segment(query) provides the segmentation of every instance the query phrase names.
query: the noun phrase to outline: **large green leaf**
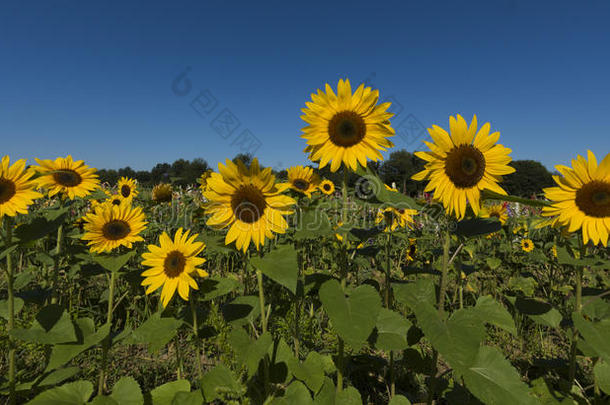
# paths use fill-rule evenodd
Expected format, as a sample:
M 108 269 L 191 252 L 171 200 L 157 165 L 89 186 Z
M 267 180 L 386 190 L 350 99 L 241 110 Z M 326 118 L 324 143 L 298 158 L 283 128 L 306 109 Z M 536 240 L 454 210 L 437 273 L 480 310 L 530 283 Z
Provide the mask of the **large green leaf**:
M 150 394 L 152 401 L 152 405 L 172 405 L 173 400 L 177 393 L 182 392 L 190 392 L 190 383 L 186 380 L 178 380 L 172 382 L 166 383 L 152 390 Z
M 375 326 L 378 314 L 381 308 L 381 303 L 379 295 L 375 289 L 369 285 L 362 285 L 353 290 L 348 298 L 346 298 L 341 286 L 337 280 L 332 279 L 324 283 L 319 290 L 319 297 L 326 312 L 331 320 L 333 327 L 346 343 L 353 347 L 355 350 L 359 350 L 363 345 Z
M 300 363 L 295 359 L 290 366 L 292 372 L 295 377 L 296 378 L 304 382 L 308 388 L 312 390 L 314 394 L 318 392 L 323 385 L 325 376 L 324 371 L 324 361 L 322 357 L 318 352 L 311 351 L 304 362 Z
M 503 305 L 496 301 L 489 295 L 478 298 L 474 309 L 476 314 L 479 315 L 482 322 L 489 323 L 505 330 L 517 336 L 517 332 L 513 318 Z
M 481 194 L 481 200 L 498 200 L 502 201 L 515 202 L 526 205 L 530 206 L 539 207 L 549 206 L 551 202 L 544 200 L 533 200 L 519 197 L 510 195 L 504 195 L 488 190 L 483 190 Z
M 201 380 L 201 387 L 202 387 L 206 402 L 210 403 L 215 400 L 221 398 L 221 393 L 232 393 L 239 394 L 241 390 L 241 385 L 235 377 L 229 368 L 227 368 L 224 364 L 220 363 L 215 367 L 204 375 Z
M 275 398 L 271 404 L 276 405 L 312 405 L 313 403 L 309 390 L 299 381 L 293 381 L 287 388 L 285 392 L 283 397 Z
M 127 343 L 145 344 L 149 345 L 149 350 L 154 352 L 167 344 L 176 334 L 178 329 L 183 323 L 183 321 L 172 317 L 162 318 L 160 312 L 154 314 L 138 328 L 132 331 Z
M 16 228 L 14 234 L 21 244 L 24 244 L 41 238 L 52 232 L 56 232 L 60 225 L 64 223 L 68 208 L 66 207 L 57 210 L 53 210 L 53 215 L 47 218 L 39 217 L 33 219 L 30 223 L 22 224 Z
M 315 405 L 335 405 L 336 388 L 333 381 L 329 377 L 325 377 L 324 380 L 323 386 L 315 397 Z
M 594 375 L 597 382 L 601 390 L 605 392 L 606 394 L 610 395 L 610 364 L 602 359 L 598 360 L 593 369 Z
M 251 258 L 251 264 L 265 275 L 286 288 L 294 294 L 296 294 L 296 290 L 298 274 L 297 253 L 292 245 L 282 245 L 273 250 L 262 258 L 258 257 Z
M 94 323 L 92 319 L 88 318 L 81 318 L 76 321 L 76 329 L 77 341 L 72 343 L 58 344 L 53 346 L 49 361 L 45 371 L 49 371 L 57 368 L 63 365 L 85 350 L 102 341 L 110 333 L 110 324 L 105 324 L 95 333 Z
M 246 366 L 249 376 L 254 375 L 257 371 L 259 362 L 264 358 L 273 342 L 271 334 L 268 331 L 255 340 L 251 340 L 243 328 L 239 327 L 232 331 L 229 337 L 229 341 L 232 347 L 235 351 L 239 362 L 245 366 Z
M 349 386 L 351 387 L 346 387 L 343 391 L 336 393 L 335 404 L 340 405 L 361 405 L 363 404 L 361 396 L 359 392 L 356 388 Z
M 313 208 L 304 209 L 299 212 L 299 222 L 294 236 L 296 240 L 311 239 L 318 238 L 321 236 L 332 234 L 334 232 L 332 227 L 326 210 L 325 210 L 317 206 Z
M 357 197 L 365 197 L 365 199 L 369 199 L 373 194 L 378 201 L 395 206 L 399 206 L 403 208 L 415 209 L 419 209 L 420 207 L 413 199 L 406 195 L 396 191 L 387 190 L 384 183 L 370 167 L 363 167 L 359 165 L 356 171 L 356 173 L 367 181 L 367 190 L 361 190 L 361 192 L 356 192 Z M 364 193 L 364 196 L 359 195 Z
M 607 362 L 610 362 L 610 319 L 606 319 L 598 322 L 591 322 L 584 319 L 580 313 L 573 312 L 572 317 L 574 324 L 589 346 L 598 353 L 599 356 Z
M 7 321 L 9 317 L 8 300 L 8 299 L 2 299 L 4 300 L 0 300 L 0 317 L 6 319 Z M 23 299 L 22 299 L 18 297 L 14 297 L 14 315 L 16 315 L 20 312 L 23 307 L 24 303 Z
M 463 370 L 462 375 L 468 389 L 479 399 L 483 402 L 488 404 L 505 405 L 512 405 L 516 404 L 525 405 L 534 405 L 540 403 L 534 397 L 530 395 L 527 385 L 522 381 L 518 373 L 512 366 L 496 348 L 487 346 L 481 346 L 473 363 Z
M 392 283 L 392 288 L 395 297 L 398 302 L 411 308 L 414 309 L 418 304 L 425 303 L 432 305 L 436 302 L 436 297 L 435 286 L 433 280 L 429 278 L 425 279 L 419 279 L 415 282 L 405 283 Z
M 408 347 L 407 338 L 407 332 L 412 325 L 408 320 L 398 313 L 385 308 L 382 308 L 379 313 L 376 326 L 377 330 L 377 338 L 375 344 L 376 347 L 382 350 L 388 351 L 393 350 L 397 351 L 402 350 Z
M 472 218 L 474 219 L 470 219 L 462 220 L 457 223 L 457 227 L 455 231 L 456 234 L 461 236 L 470 237 L 481 235 L 489 234 L 501 230 L 501 223 L 496 219 Z
M 172 405 L 203 405 L 203 397 L 200 391 L 194 391 L 192 392 L 177 392 L 172 401 Z
M 43 344 L 52 344 L 74 342 L 77 340 L 74 327 L 69 315 L 63 308 L 56 304 L 52 304 L 41 309 L 37 315 L 34 323 L 32 327 L 28 329 L 14 329 L 9 332 L 11 336 L 21 340 Z
M 137 253 L 134 249 L 124 254 L 117 256 L 109 254 L 96 254 L 91 256 L 94 262 L 98 263 L 107 270 L 113 272 L 117 272 Z
M 111 397 L 120 405 L 140 405 L 144 404 L 144 397 L 141 391 L 138 383 L 131 377 L 123 377 L 118 380 L 113 387 Z
M 87 402 L 93 391 L 93 386 L 91 382 L 87 381 L 75 381 L 77 382 L 68 383 L 58 387 L 53 388 L 43 392 L 27 403 L 27 405 L 81 405 Z
M 233 278 L 217 276 L 213 276 L 203 279 L 199 284 L 199 293 L 202 301 L 208 301 L 230 293 L 239 287 L 240 284 L 238 280 Z
M 411 405 L 411 402 L 405 397 L 401 395 L 395 395 L 390 401 L 388 405 Z
M 242 326 L 255 321 L 261 312 L 260 307 L 259 296 L 239 296 L 222 306 L 221 310 L 225 320 L 234 326 Z

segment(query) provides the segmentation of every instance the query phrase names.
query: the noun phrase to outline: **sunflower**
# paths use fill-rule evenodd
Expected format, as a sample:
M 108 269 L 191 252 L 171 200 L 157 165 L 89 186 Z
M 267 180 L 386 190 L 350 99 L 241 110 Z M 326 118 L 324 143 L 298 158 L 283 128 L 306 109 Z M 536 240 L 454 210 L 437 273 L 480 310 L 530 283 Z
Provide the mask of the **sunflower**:
M 496 217 L 500 222 L 503 226 L 507 221 L 508 217 L 506 208 L 504 204 L 497 204 L 495 205 L 485 206 L 481 208 L 481 217 L 485 218 Z
M 318 187 L 322 193 L 326 194 L 327 195 L 332 195 L 335 191 L 335 186 L 333 182 L 329 180 L 326 179 L 322 181 L 321 182 Z
M 523 223 L 518 225 L 513 228 L 513 234 L 524 233 L 524 235 L 527 235 L 528 233 L 528 227 L 527 223 Z
M 409 238 L 409 245 L 406 250 L 405 255 L 406 262 L 409 263 L 415 260 L 416 255 L 417 251 L 417 242 L 416 238 Z
M 204 243 L 195 241 L 199 234 L 189 235 L 189 231 L 183 232 L 182 227 L 176 231 L 173 241 L 166 232 L 161 235 L 159 241 L 159 246 L 150 244 L 147 252 L 142 255 L 142 265 L 151 267 L 140 274 L 145 278 L 140 285 L 148 286 L 146 291 L 147 295 L 163 286 L 161 297 L 163 307 L 167 306 L 177 289 L 181 298 L 188 301 L 190 288 L 198 289 L 197 283 L 191 276 L 195 274 L 201 277 L 208 277 L 207 271 L 196 268 L 206 262 L 204 258 L 196 257 L 205 247 Z
M 135 180 L 125 177 L 121 177 L 117 184 L 118 194 L 125 199 L 132 199 L 138 195 L 137 185 Z
M 34 199 L 43 197 L 43 195 L 35 191 L 36 182 L 30 180 L 34 173 L 33 171 L 25 169 L 26 163 L 26 159 L 21 159 L 10 165 L 10 160 L 9 156 L 3 156 L 0 168 L 0 220 L 6 215 L 12 217 L 18 214 L 27 214 L 28 210 L 28 206 L 32 204 Z
M 140 207 L 133 207 L 129 204 L 114 205 L 101 203 L 93 211 L 85 215 L 85 223 L 84 227 L 85 233 L 81 239 L 89 241 L 90 250 L 95 253 L 109 252 L 120 246 L 125 246 L 130 249 L 133 242 L 143 241 L 142 237 L 137 235 L 145 229 L 145 216 Z
M 551 252 L 552 256 L 556 259 L 558 258 L 557 250 L 557 246 L 555 245 L 554 244 L 551 248 Z
M 568 232 L 574 232 L 582 228 L 583 243 L 587 244 L 591 240 L 595 245 L 600 244 L 607 247 L 610 230 L 610 154 L 607 154 L 599 165 L 594 154 L 588 150 L 588 159 L 578 156 L 572 163 L 572 168 L 561 165 L 555 166 L 562 176 L 552 176 L 559 187 L 544 188 L 545 196 L 551 201 L 552 206 L 543 208 L 542 216 L 554 217 L 554 222 L 568 227 Z
M 59 157 L 54 160 L 45 160 L 35 159 L 40 166 L 33 167 L 40 175 L 36 180 L 39 187 L 47 189 L 50 197 L 60 193 L 67 196 L 71 199 L 78 197 L 85 197 L 92 191 L 99 187 L 99 181 L 96 173 L 96 169 L 88 166 L 81 160 L 77 161 L 73 161 L 73 157 L 69 155 L 65 158 Z
M 503 195 L 507 194 L 498 184 L 502 175 L 513 173 L 515 169 L 509 166 L 511 149 L 496 143 L 500 136 L 499 131 L 489 134 L 490 124 L 486 123 L 477 132 L 477 120 L 475 115 L 469 127 L 461 116 L 457 114 L 457 119 L 450 116 L 450 134 L 443 129 L 435 125 L 428 130 L 434 143 L 424 141 L 429 148 L 430 152 L 415 152 L 416 156 L 426 161 L 424 170 L 411 177 L 415 180 L 430 180 L 425 189 L 426 193 L 434 190 L 434 198 L 442 202 L 448 214 L 454 214 L 459 219 L 463 219 L 465 215 L 467 202 L 471 205 L 475 215 L 478 215 L 480 207 L 480 192 L 486 189 Z
M 230 227 L 224 241 L 226 245 L 235 241 L 237 248 L 246 251 L 252 241 L 258 250 L 265 242 L 265 238 L 274 238 L 274 233 L 284 233 L 288 226 L 284 216 L 293 213 L 292 206 L 296 203 L 294 199 L 282 194 L 290 185 L 275 183 L 275 177 L 272 173 L 270 168 L 260 169 L 258 159 L 254 158 L 248 169 L 239 159 L 234 163 L 227 159 L 226 165 L 219 163 L 219 173 L 213 173 L 208 180 L 208 190 L 202 194 L 208 201 L 204 208 L 206 212 L 211 215 L 207 222 L 209 226 L 218 229 Z
M 200 189 L 202 192 L 206 191 L 207 187 L 207 182 L 210 177 L 212 172 L 214 171 L 210 170 L 206 170 L 200 177 L 198 180 L 198 181 L 200 185 Z
M 386 208 L 378 210 L 375 222 L 378 224 L 384 221 L 385 227 L 384 232 L 394 231 L 399 226 L 404 228 L 407 227 L 411 228 L 414 223 L 413 216 L 417 214 L 417 210 L 391 207 L 386 207 Z
M 532 240 L 528 239 L 522 239 L 521 243 L 521 247 L 523 251 L 527 252 L 531 252 L 534 248 L 534 244 Z
M 165 183 L 161 183 L 154 186 L 152 192 L 152 197 L 153 201 L 160 203 L 167 202 L 171 202 L 173 198 L 173 194 L 172 185 Z
M 311 167 L 295 166 L 287 169 L 288 181 L 289 187 L 296 191 L 304 194 L 310 198 L 312 192 L 316 191 L 317 188 L 320 183 L 319 177 L 314 173 Z
M 306 139 L 308 145 L 304 150 L 312 161 L 319 161 L 319 167 L 323 169 L 330 161 L 330 170 L 335 173 L 343 164 L 355 171 L 359 163 L 366 168 L 368 158 L 375 161 L 384 159 L 380 152 L 395 145 L 386 138 L 393 136 L 395 132 L 388 120 L 393 114 L 386 111 L 392 103 L 384 103 L 377 105 L 379 97 L 379 92 L 361 84 L 353 94 L 349 80 L 339 80 L 336 95 L 330 85 L 326 84 L 325 92 L 318 90 L 317 94 L 311 94 L 312 102 L 306 102 L 307 108 L 302 110 L 304 114 L 301 118 L 309 124 L 303 130 L 302 138 Z
M 388 185 L 384 183 L 384 186 L 387 191 L 397 192 L 399 191 L 395 188 Z

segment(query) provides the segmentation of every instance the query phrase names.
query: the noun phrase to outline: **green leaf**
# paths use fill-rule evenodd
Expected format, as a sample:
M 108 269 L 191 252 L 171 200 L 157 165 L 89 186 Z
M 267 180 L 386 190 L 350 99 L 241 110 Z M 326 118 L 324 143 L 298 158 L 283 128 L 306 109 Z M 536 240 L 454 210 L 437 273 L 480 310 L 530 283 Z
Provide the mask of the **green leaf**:
M 8 299 L 2 299 L 4 300 L 0 300 L 0 317 L 5 319 L 6 321 L 9 318 Z M 24 303 L 23 299 L 22 299 L 18 297 L 14 297 L 14 314 L 15 316 L 20 312 L 23 307 Z
M 535 380 L 531 381 L 532 388 L 531 391 L 534 396 L 539 400 L 541 405 L 578 405 L 578 403 L 570 398 L 566 398 L 564 394 L 554 390 L 551 383 L 548 383 L 541 377 Z
M 324 380 L 323 386 L 315 397 L 315 405 L 335 405 L 335 398 L 336 388 L 333 382 L 329 377 L 325 377 Z
M 43 392 L 27 403 L 27 405 L 81 405 L 87 402 L 93 391 L 93 385 L 88 381 L 77 381 L 62 385 L 62 386 L 53 388 Z
M 312 351 L 308 355 L 306 359 L 303 363 L 299 363 L 295 358 L 290 366 L 290 367 L 294 376 L 305 383 L 309 389 L 310 389 L 315 393 L 317 393 L 323 385 L 325 376 L 324 371 L 324 363 L 323 356 L 316 352 Z
M 152 400 L 152 405 L 173 405 L 172 402 L 177 393 L 181 392 L 185 392 L 189 393 L 191 388 L 190 383 L 186 380 L 178 380 L 171 382 L 167 383 L 153 389 L 150 393 Z
M 273 342 L 271 334 L 268 331 L 255 340 L 251 340 L 243 328 L 240 327 L 233 330 L 229 336 L 229 341 L 232 347 L 235 351 L 238 359 L 241 363 L 246 366 L 249 376 L 254 375 L 257 371 L 259 362 L 264 358 Z
M 203 405 L 203 399 L 202 395 L 200 391 L 195 391 L 193 392 L 178 392 L 174 397 L 172 401 L 172 405 Z
M 400 207 L 407 209 L 419 209 L 420 207 L 414 200 L 406 195 L 396 191 L 387 190 L 384 183 L 371 168 L 367 166 L 366 168 L 359 165 L 355 173 L 366 179 L 369 184 L 370 189 L 378 201 L 392 205 L 400 205 Z M 357 193 L 357 195 L 361 193 Z
M 488 190 L 483 190 L 481 194 L 481 200 L 496 200 L 512 202 L 516 202 L 525 205 L 536 207 L 540 207 L 549 206 L 550 202 L 543 200 L 533 200 L 519 197 L 510 195 L 504 195 Z
M 53 346 L 49 361 L 45 371 L 49 371 L 57 368 L 63 365 L 87 349 L 99 343 L 109 334 L 110 328 L 109 324 L 104 325 L 95 333 L 93 320 L 89 318 L 81 318 L 76 321 L 76 327 L 77 341 L 73 343 L 59 344 Z
M 434 305 L 436 301 L 435 285 L 432 279 L 426 278 L 428 279 L 419 279 L 413 283 L 392 283 L 392 289 L 394 292 L 394 296 L 399 303 L 407 306 L 413 309 L 420 303 L 427 303 L 431 305 Z
M 482 322 L 488 323 L 503 329 L 516 336 L 517 332 L 513 318 L 503 305 L 494 300 L 489 294 L 478 298 L 474 309 Z
M 363 404 L 361 396 L 359 392 L 355 388 L 350 386 L 346 388 L 342 391 L 337 393 L 335 399 L 335 404 L 340 405 L 361 405 Z
M 573 312 L 572 317 L 574 324 L 589 346 L 598 353 L 599 356 L 607 362 L 610 362 L 610 319 L 603 320 L 599 322 L 591 322 L 584 319 L 580 313 Z
M 411 405 L 411 402 L 405 397 L 401 395 L 395 395 L 390 401 L 388 405 Z
M 294 236 L 296 240 L 313 239 L 318 238 L 321 236 L 332 234 L 334 231 L 332 227 L 326 210 L 322 209 L 319 207 L 301 210 L 299 214 L 299 223 Z
M 593 369 L 594 375 L 597 382 L 601 390 L 610 395 L 610 364 L 602 359 L 598 360 Z
M 99 264 L 107 270 L 111 272 L 116 272 L 120 270 L 137 252 L 134 250 L 129 251 L 129 252 L 119 256 L 109 255 L 111 254 L 103 255 L 99 255 L 97 254 L 91 255 L 93 261 Z
M 279 398 L 274 399 L 272 403 L 274 405 L 312 405 L 313 403 L 311 396 L 308 389 L 299 381 L 293 381 L 288 387 L 285 392 L 284 396 Z
M 119 379 L 113 387 L 111 397 L 120 405 L 144 405 L 144 397 L 138 384 L 134 378 L 127 376 Z
M 332 322 L 333 327 L 344 340 L 357 351 L 361 348 L 375 327 L 377 317 L 381 307 L 381 303 L 380 298 L 376 290 L 371 285 L 362 285 L 353 290 L 347 300 L 338 280 L 331 279 L 323 284 L 320 288 L 319 293 L 319 297 L 326 312 Z
M 172 317 L 161 318 L 161 312 L 158 312 L 153 315 L 139 327 L 131 332 L 131 336 L 128 340 L 129 343 L 149 344 L 148 350 L 153 352 L 159 350 L 169 342 L 176 334 L 178 329 L 183 323 L 183 321 Z
M 470 237 L 488 234 L 500 231 L 501 229 L 501 223 L 496 219 L 473 218 L 457 222 L 457 227 L 455 231 L 456 234 L 462 236 L 466 237 Z
M 375 344 L 376 347 L 382 350 L 389 351 L 393 350 L 398 351 L 403 350 L 408 347 L 407 336 L 408 329 L 412 326 L 410 322 L 400 314 L 385 308 L 382 308 L 379 313 L 376 326 L 377 330 L 377 338 Z
M 63 308 L 56 304 L 52 304 L 41 309 L 37 315 L 36 320 L 31 328 L 27 329 L 12 329 L 9 334 L 13 337 L 21 340 L 43 344 L 53 344 L 71 342 L 77 341 L 74 326 L 68 314 Z
M 259 297 L 255 296 L 239 296 L 224 305 L 223 305 L 221 309 L 223 316 L 227 322 L 234 326 L 242 326 L 255 321 L 260 314 L 260 304 Z
M 197 237 L 197 241 L 201 241 L 205 243 L 206 247 L 205 251 L 212 252 L 216 252 L 224 254 L 230 253 L 234 253 L 237 251 L 230 245 L 225 245 L 225 236 L 214 235 L 203 233 L 199 233 L 201 234 Z
M 199 284 L 199 293 L 201 301 L 208 301 L 230 293 L 239 287 L 240 285 L 239 281 L 233 278 L 217 276 L 213 276 L 203 279 Z
M 68 368 L 59 369 L 54 371 L 50 373 L 46 376 L 39 382 L 35 385 L 40 387 L 45 386 L 52 386 L 57 385 L 67 379 L 73 376 L 80 371 L 80 367 L 66 367 Z
M 235 393 L 240 393 L 241 389 L 241 386 L 231 371 L 231 370 L 221 363 L 204 375 L 201 380 L 201 386 L 203 390 L 206 402 L 211 402 L 217 399 L 221 398 L 220 393 L 224 393 L 228 392 Z
M 14 234 L 21 244 L 25 244 L 32 241 L 40 239 L 52 232 L 56 232 L 60 225 L 62 225 L 65 221 L 68 208 L 66 207 L 58 210 L 54 210 L 54 214 L 52 218 L 35 217 L 30 223 L 22 224 L 16 228 Z
M 518 373 L 512 366 L 495 347 L 481 346 L 474 361 L 462 374 L 467 387 L 478 399 L 485 403 L 500 405 L 513 405 L 515 404 L 526 405 L 540 404 L 534 397 L 530 396 L 527 385 L 522 381 Z
M 118 402 L 109 396 L 105 396 L 101 395 L 103 396 L 98 396 L 93 399 L 89 404 L 92 405 L 119 405 Z
M 15 250 L 15 249 L 19 246 L 15 244 L 11 246 L 10 246 L 2 251 L 1 253 L 0 251 L 0 260 L 4 259 L 7 256 Z
M 251 264 L 265 275 L 286 288 L 294 294 L 296 294 L 297 281 L 298 275 L 297 253 L 292 245 L 282 245 L 273 250 L 262 258 L 256 257 L 251 257 Z

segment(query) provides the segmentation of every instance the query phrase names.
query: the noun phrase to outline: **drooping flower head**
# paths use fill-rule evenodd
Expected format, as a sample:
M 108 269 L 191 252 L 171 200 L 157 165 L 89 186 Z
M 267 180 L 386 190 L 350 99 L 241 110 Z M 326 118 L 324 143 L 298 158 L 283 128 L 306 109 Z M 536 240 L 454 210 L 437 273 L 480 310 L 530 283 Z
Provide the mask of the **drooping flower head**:
M 469 127 L 461 116 L 457 114 L 457 118 L 450 117 L 450 133 L 435 125 L 428 130 L 433 142 L 423 141 L 430 148 L 430 152 L 415 152 L 416 156 L 426 161 L 424 170 L 411 177 L 415 180 L 430 180 L 424 191 L 428 192 L 434 190 L 434 198 L 443 204 L 448 214 L 454 214 L 459 220 L 465 217 L 467 203 L 469 203 L 475 215 L 479 215 L 481 191 L 486 189 L 503 195 L 507 194 L 498 184 L 501 180 L 501 176 L 513 173 L 515 169 L 507 165 L 511 160 L 509 154 L 512 150 L 497 143 L 500 133 L 496 132 L 489 134 L 490 124 L 486 123 L 477 131 L 477 119 L 475 114 Z
M 504 204 L 493 204 L 495 205 L 483 206 L 481 209 L 481 217 L 485 218 L 489 218 L 494 217 L 498 219 L 503 226 L 507 222 L 508 218 L 506 207 Z
M 211 215 L 206 224 L 217 229 L 229 228 L 225 240 L 226 245 L 235 242 L 237 248 L 245 252 L 252 241 L 257 249 L 264 244 L 266 238 L 274 238 L 274 233 L 284 233 L 288 226 L 284 216 L 293 213 L 293 207 L 295 200 L 283 194 L 290 185 L 276 183 L 270 168 L 261 169 L 256 157 L 248 168 L 239 160 L 235 163 L 227 159 L 225 165 L 219 163 L 219 173 L 213 173 L 208 180 L 208 188 L 203 194 L 208 201 L 204 207 L 206 212 Z
M 304 128 L 302 137 L 307 140 L 307 146 L 304 151 L 309 154 L 309 159 L 315 162 L 319 162 L 319 167 L 323 168 L 330 163 L 330 170 L 335 173 L 343 164 L 352 170 L 356 170 L 359 164 L 366 168 L 368 158 L 374 161 L 383 160 L 381 153 L 394 145 L 388 138 L 395 134 L 394 129 L 390 126 L 389 119 L 393 114 L 386 111 L 391 103 L 377 104 L 379 97 L 379 92 L 361 84 L 353 94 L 350 83 L 348 79 L 339 81 L 336 95 L 330 85 L 326 84 L 325 92 L 318 90 L 317 94 L 311 94 L 312 102 L 306 102 L 307 108 L 302 110 L 304 114 L 301 118 L 310 125 Z
M 152 200 L 158 203 L 172 202 L 173 197 L 173 190 L 171 184 L 161 183 L 154 186 L 152 192 Z
M 27 214 L 29 207 L 35 199 L 43 197 L 43 195 L 35 191 L 36 183 L 30 180 L 34 173 L 32 170 L 25 170 L 26 160 L 22 159 L 17 161 L 11 165 L 9 156 L 3 156 L 0 167 L 0 220 L 5 216 L 13 217 L 19 214 Z
M 588 160 L 579 155 L 572 163 L 572 168 L 561 165 L 555 166 L 562 176 L 552 176 L 559 187 L 544 188 L 545 195 L 552 203 L 551 207 L 543 207 L 542 216 L 553 217 L 553 224 L 558 224 L 568 227 L 567 232 L 574 232 L 582 228 L 583 241 L 586 245 L 590 241 L 607 247 L 610 230 L 610 154 L 606 155 L 602 162 L 598 165 L 594 152 L 588 151 Z
M 47 189 L 50 197 L 60 194 L 64 195 L 71 199 L 86 197 L 94 190 L 99 187 L 99 181 L 96 173 L 96 169 L 85 165 L 83 160 L 75 161 L 69 154 L 66 158 L 59 157 L 54 160 L 44 160 L 36 159 L 39 165 L 33 167 L 40 175 L 36 180 L 38 187 Z

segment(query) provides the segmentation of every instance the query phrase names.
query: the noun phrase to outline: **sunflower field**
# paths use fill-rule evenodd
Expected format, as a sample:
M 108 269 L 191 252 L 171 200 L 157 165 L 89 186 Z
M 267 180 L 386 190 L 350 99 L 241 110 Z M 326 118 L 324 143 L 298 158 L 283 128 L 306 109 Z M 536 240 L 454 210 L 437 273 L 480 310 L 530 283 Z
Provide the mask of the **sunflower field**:
M 411 181 L 425 183 L 425 193 L 414 199 L 383 183 L 367 162 L 383 160 L 382 152 L 393 147 L 390 103 L 379 103 L 379 91 L 361 85 L 353 91 L 348 80 L 340 80 L 335 90 L 329 85 L 313 94 L 303 110 L 305 152 L 316 167 L 293 166 L 281 180 L 254 158 L 250 164 L 226 159 L 216 170 L 202 173 L 199 186 L 183 189 L 165 183 L 146 190 L 128 177 L 109 187 L 101 186 L 95 169 L 70 156 L 28 164 L 4 155 L 0 169 L 1 266 L 0 297 L 0 401 L 7 404 L 120 405 L 153 404 L 498 404 L 610 404 L 610 153 L 598 162 L 595 153 L 575 157 L 570 166 L 557 165 L 556 186 L 544 189 L 543 199 L 533 200 L 507 195 L 502 186 L 502 176 L 512 173 L 510 149 L 499 143 L 500 133 L 472 118 L 450 117 L 448 130 L 433 124 L 423 150 L 415 153 L 426 165 Z M 320 177 L 319 167 L 343 174 L 339 183 Z

